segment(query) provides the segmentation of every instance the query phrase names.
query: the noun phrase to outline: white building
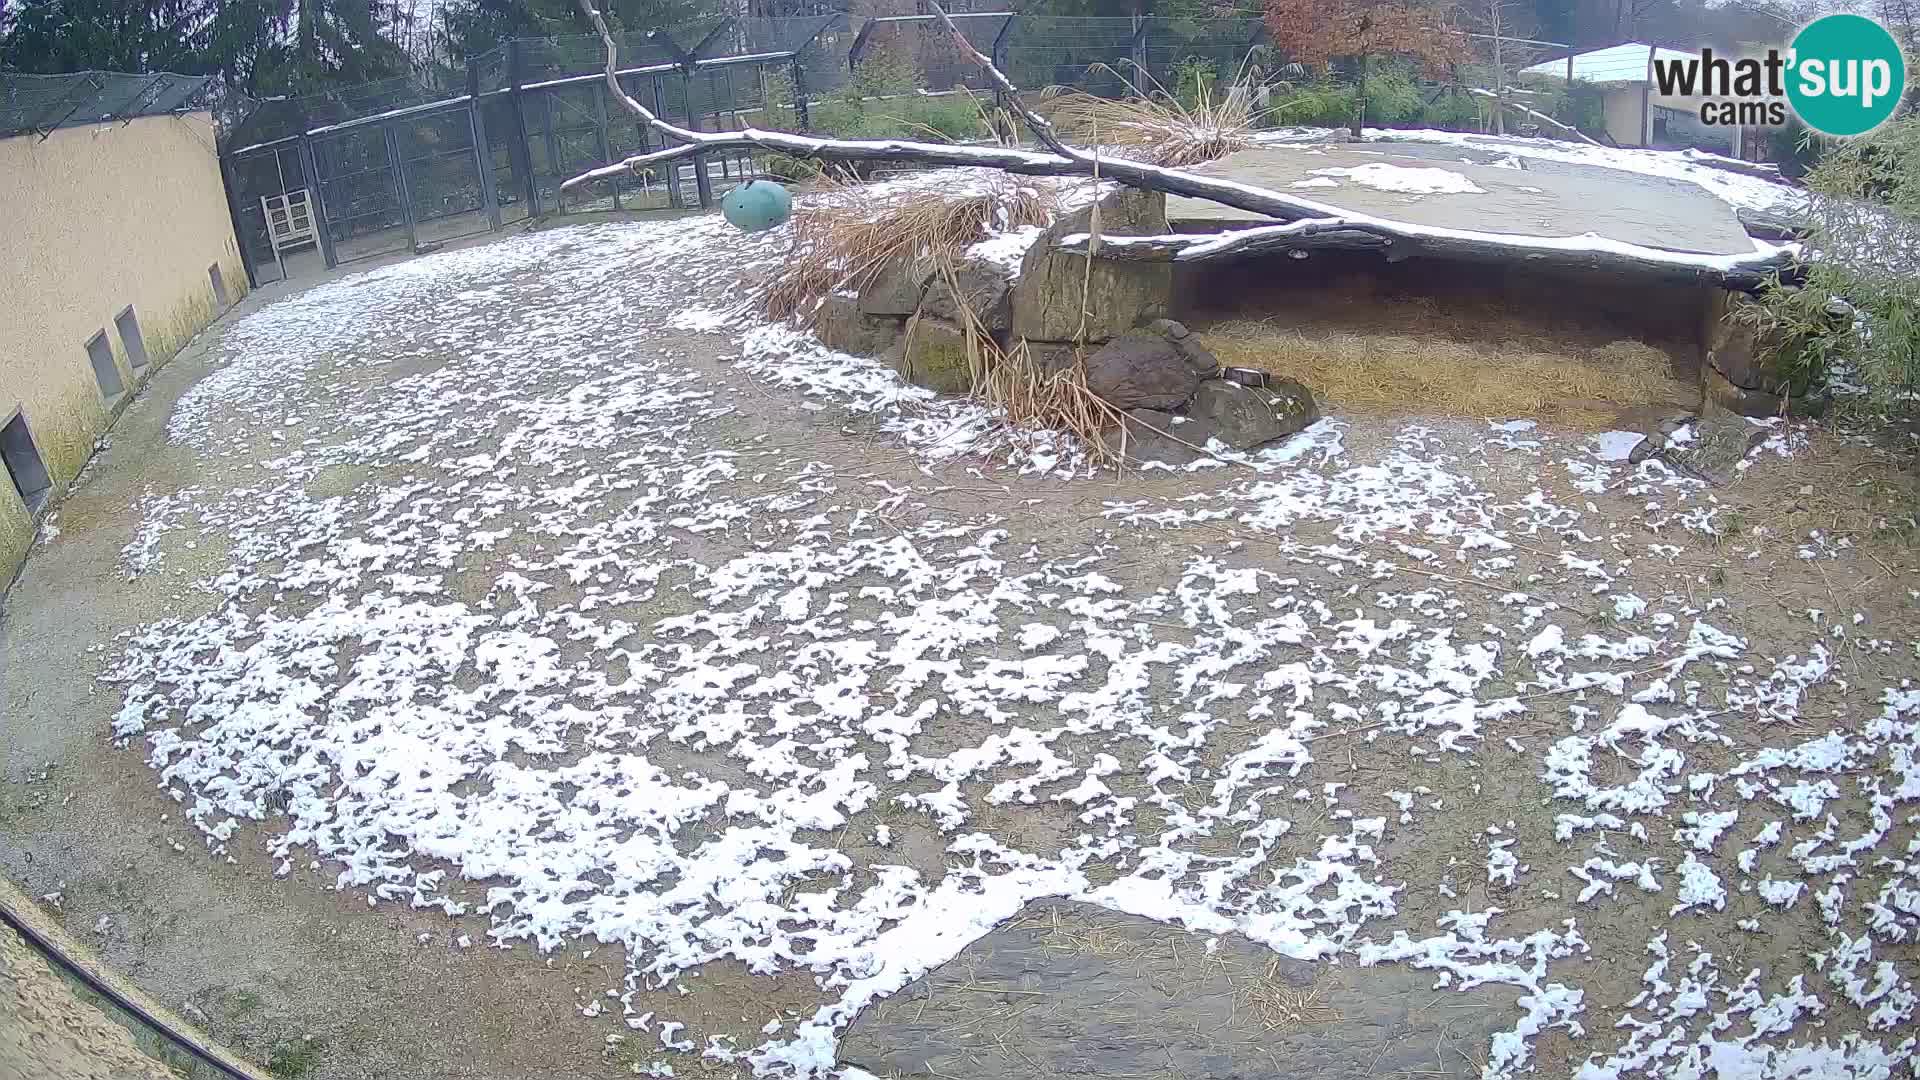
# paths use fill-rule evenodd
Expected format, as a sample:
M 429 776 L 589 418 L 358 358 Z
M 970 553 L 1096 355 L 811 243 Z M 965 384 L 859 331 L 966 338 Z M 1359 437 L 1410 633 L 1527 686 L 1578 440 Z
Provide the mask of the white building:
M 1694 147 L 1740 156 L 1742 135 L 1741 128 L 1702 124 L 1698 113 L 1705 96 L 1661 95 L 1654 80 L 1654 60 L 1698 60 L 1698 54 L 1635 42 L 1630 42 L 1526 67 L 1521 75 L 1591 83 L 1603 92 L 1604 130 L 1618 146 L 1671 148 Z

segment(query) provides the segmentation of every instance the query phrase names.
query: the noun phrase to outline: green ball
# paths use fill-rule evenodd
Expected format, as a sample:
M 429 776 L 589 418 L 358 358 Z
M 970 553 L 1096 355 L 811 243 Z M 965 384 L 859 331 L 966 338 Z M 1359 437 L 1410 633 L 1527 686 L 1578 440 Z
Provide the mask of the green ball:
M 791 218 L 792 198 L 786 187 L 768 180 L 752 180 L 733 189 L 723 197 L 721 207 L 723 215 L 729 223 L 745 232 L 759 232 L 779 226 Z

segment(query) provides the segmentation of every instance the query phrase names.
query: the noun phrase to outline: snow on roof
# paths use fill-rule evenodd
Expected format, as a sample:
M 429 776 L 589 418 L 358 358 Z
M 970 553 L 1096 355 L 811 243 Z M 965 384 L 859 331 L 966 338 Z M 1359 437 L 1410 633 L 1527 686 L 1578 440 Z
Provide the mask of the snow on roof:
M 1649 54 L 1664 60 L 1698 59 L 1696 54 L 1665 48 L 1657 48 L 1645 43 L 1629 42 L 1607 48 L 1576 54 L 1573 58 L 1573 78 L 1578 81 L 1596 83 L 1642 83 L 1648 81 Z M 1566 77 L 1568 60 L 1563 58 L 1533 65 L 1523 69 L 1522 74 Z

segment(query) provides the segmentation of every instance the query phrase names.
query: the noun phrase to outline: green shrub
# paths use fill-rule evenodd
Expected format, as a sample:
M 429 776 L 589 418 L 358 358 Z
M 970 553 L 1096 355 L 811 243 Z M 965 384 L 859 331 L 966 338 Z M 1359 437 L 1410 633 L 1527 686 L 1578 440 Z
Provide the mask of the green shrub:
M 1213 61 L 1200 57 L 1190 56 L 1179 61 L 1174 68 L 1175 85 L 1174 94 L 1182 107 L 1191 112 L 1197 110 L 1202 101 L 1212 99 L 1215 85 L 1218 81 L 1218 72 Z
M 1770 360 L 1783 375 L 1815 383 L 1845 364 L 1878 405 L 1912 410 L 1914 390 L 1920 389 L 1920 276 L 1915 267 L 1916 252 L 1920 252 L 1920 117 L 1907 117 L 1870 135 L 1831 145 L 1805 178 L 1815 195 L 1815 229 L 1807 244 L 1815 253 L 1802 288 L 1772 287 L 1763 291 L 1763 316 L 1785 331 L 1789 344 Z M 1832 329 L 1823 323 L 1824 313 L 1835 299 L 1846 301 L 1858 315 L 1859 327 Z
M 1464 92 L 1450 91 L 1440 95 L 1422 108 L 1418 120 L 1419 126 L 1450 130 L 1479 130 L 1482 107 L 1478 99 Z
M 933 97 L 910 93 L 886 98 L 855 99 L 840 93 L 809 106 L 811 125 L 815 132 L 844 138 L 861 139 L 907 138 L 964 141 L 980 137 L 987 132 L 980 111 L 971 96 L 961 93 Z
M 1913 114 L 1890 123 L 1867 136 L 1843 140 L 1832 140 L 1817 163 L 1808 172 L 1804 180 L 1811 189 L 1839 199 L 1866 200 L 1879 203 L 1912 220 L 1920 220 L 1920 115 Z
M 1309 84 L 1274 93 L 1270 99 L 1268 122 L 1276 126 L 1307 126 L 1338 127 L 1350 123 L 1357 107 L 1355 89 L 1328 81 Z
M 1405 126 L 1418 120 L 1425 104 L 1420 89 L 1406 72 L 1396 70 L 1371 72 L 1364 80 L 1365 124 L 1372 126 Z
M 809 103 L 809 126 L 813 132 L 842 138 L 859 139 L 905 138 L 940 141 L 967 141 L 987 134 L 982 112 L 970 94 L 960 93 L 927 96 L 920 92 L 925 79 L 908 51 L 894 42 L 883 42 L 872 50 L 852 72 L 847 83 L 824 98 Z M 776 87 L 769 81 L 770 98 Z

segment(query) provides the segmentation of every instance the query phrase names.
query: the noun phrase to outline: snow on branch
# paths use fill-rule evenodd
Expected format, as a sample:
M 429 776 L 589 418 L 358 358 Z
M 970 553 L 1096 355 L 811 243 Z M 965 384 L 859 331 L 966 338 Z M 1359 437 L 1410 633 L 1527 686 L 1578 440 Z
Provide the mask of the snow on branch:
M 1698 281 L 1749 291 L 1759 288 L 1773 274 L 1792 270 L 1798 249 L 1786 246 L 1740 255 L 1718 255 L 1653 248 L 1593 235 L 1554 237 L 1487 233 L 1349 216 L 1307 219 L 1215 233 L 1150 236 L 1100 236 L 1099 254 L 1110 259 L 1187 262 L 1237 256 L 1334 248 L 1376 250 L 1393 262 L 1416 255 L 1476 262 L 1523 263 L 1558 269 L 1592 270 L 1682 281 Z M 1062 237 L 1055 250 L 1084 254 L 1090 238 L 1085 232 Z
M 577 0 L 604 43 L 606 82 L 616 102 L 676 145 L 576 175 L 561 185 L 564 191 L 705 151 L 758 149 L 807 158 L 846 161 L 907 161 L 921 164 L 993 168 L 1017 174 L 1097 177 L 1141 189 L 1201 199 L 1273 219 L 1276 224 L 1202 236 L 1102 237 L 1103 256 L 1188 261 L 1265 251 L 1337 247 L 1377 249 L 1396 260 L 1417 254 L 1591 268 L 1715 282 L 1733 288 L 1756 289 L 1769 273 L 1791 268 L 1798 249 L 1784 248 L 1733 256 L 1670 251 L 1591 236 L 1545 237 L 1430 227 L 1381 218 L 1257 186 L 1091 152 L 1065 142 L 1050 122 L 1024 104 L 1019 88 L 968 41 L 939 2 L 928 0 L 928 6 L 950 33 L 960 53 L 979 65 L 1044 149 L 1038 150 L 894 140 L 840 140 L 752 128 L 720 134 L 683 129 L 655 115 L 622 89 L 617 79 L 617 46 L 601 14 L 586 0 Z M 1062 242 L 1067 250 L 1084 250 L 1085 235 Z

